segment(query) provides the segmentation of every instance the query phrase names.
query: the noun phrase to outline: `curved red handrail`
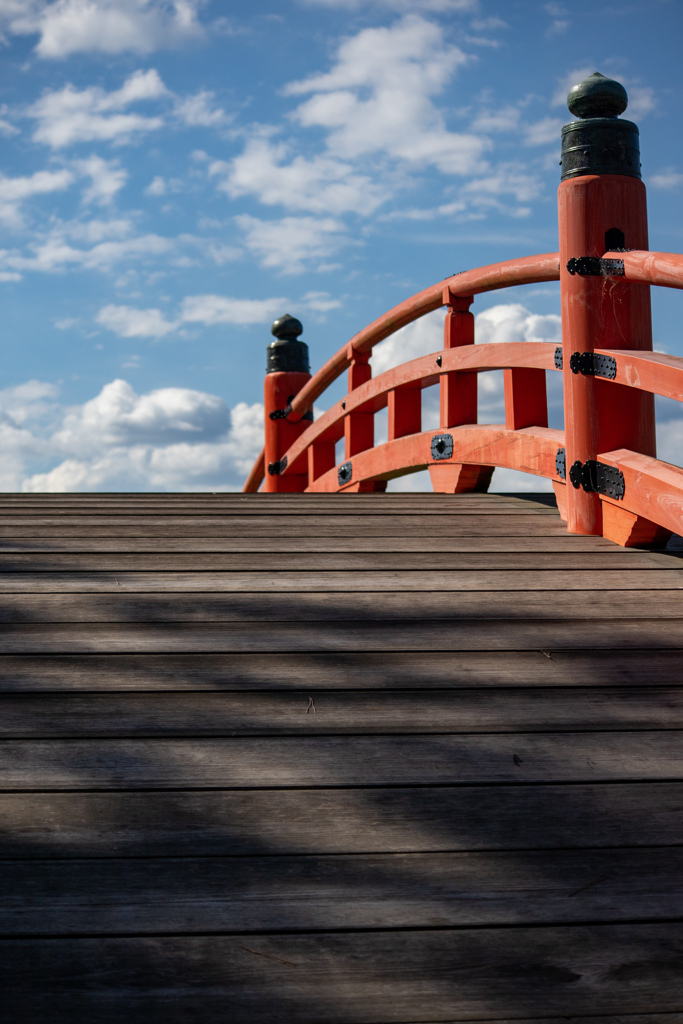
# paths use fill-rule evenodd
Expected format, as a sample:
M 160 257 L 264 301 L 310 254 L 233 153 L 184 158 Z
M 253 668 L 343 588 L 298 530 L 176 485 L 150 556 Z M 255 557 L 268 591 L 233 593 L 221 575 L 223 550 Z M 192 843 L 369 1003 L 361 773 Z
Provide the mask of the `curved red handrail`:
M 619 253 L 619 259 L 623 259 L 624 267 L 624 276 L 628 281 L 674 288 L 683 288 L 683 254 L 635 250 L 630 252 Z M 607 252 L 605 257 L 614 259 L 615 253 Z
M 398 387 L 419 383 L 423 386 L 435 385 L 444 372 L 474 372 L 515 367 L 549 370 L 557 369 L 554 363 L 555 345 L 550 343 L 517 342 L 513 343 L 495 343 L 477 346 L 467 346 L 433 353 L 407 362 L 378 375 L 348 394 L 342 402 L 337 402 L 314 422 L 293 444 L 286 453 L 287 467 L 282 471 L 285 475 L 295 467 L 298 459 L 310 444 L 326 436 L 332 440 L 338 440 L 343 434 L 343 420 L 350 412 L 364 410 L 378 411 L 386 406 L 388 393 Z
M 558 448 L 564 444 L 564 431 L 542 427 L 531 427 L 519 430 L 506 429 L 503 425 L 467 425 L 448 429 L 453 441 L 453 455 L 440 464 L 467 463 L 505 467 L 557 480 L 555 462 Z M 383 445 L 360 452 L 353 457 L 353 476 L 348 486 L 367 480 L 388 479 L 425 468 L 434 461 L 431 455 L 431 446 L 434 430 L 390 440 Z M 336 492 L 340 490 L 336 467 L 310 483 L 307 492 Z
M 350 365 L 349 353 L 354 349 L 366 352 L 396 331 L 429 312 L 436 310 L 447 301 L 448 295 L 464 297 L 511 286 L 559 280 L 559 254 L 555 252 L 519 258 L 478 268 L 455 275 L 420 292 L 393 308 L 358 333 L 316 372 L 292 401 L 290 417 L 295 420 L 309 410 L 315 401 Z M 242 490 L 248 493 L 257 491 L 265 475 L 265 457 L 263 449 L 256 460 Z

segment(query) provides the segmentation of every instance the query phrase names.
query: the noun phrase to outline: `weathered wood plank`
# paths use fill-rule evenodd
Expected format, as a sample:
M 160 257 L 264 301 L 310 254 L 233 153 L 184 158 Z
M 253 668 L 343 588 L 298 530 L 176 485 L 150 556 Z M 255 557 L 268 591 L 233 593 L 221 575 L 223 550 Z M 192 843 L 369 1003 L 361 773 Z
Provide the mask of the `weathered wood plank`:
M 680 1012 L 680 967 L 683 945 L 680 924 L 651 924 L 383 932 L 261 935 L 247 940 L 237 936 L 46 940 L 2 941 L 2 981 L 5 1010 L 17 1020 L 49 1019 L 52 1024 L 72 1024 L 75 1019 L 114 1024 L 144 1019 L 146 1024 L 188 1022 L 201 1006 L 202 1024 L 224 1024 L 227 1005 L 232 1019 L 257 1024 L 319 1024 L 324 1021 L 347 1024 L 488 1019 L 504 1016 L 520 1018 L 559 1015 L 571 1008 L 573 1015 L 633 1013 Z
M 64 553 L 56 550 L 44 553 L 5 553 L 0 556 L 0 569 L 3 575 L 13 572 L 122 572 L 139 571 L 178 572 L 258 571 L 273 574 L 281 571 L 314 573 L 326 571 L 345 573 L 347 581 L 352 573 L 386 571 L 414 573 L 406 578 L 406 587 L 411 588 L 419 572 L 470 571 L 550 571 L 559 572 L 609 570 L 672 570 L 680 572 L 683 568 L 683 560 L 673 555 L 614 548 L 610 551 L 590 552 L 565 550 L 556 552 L 394 552 L 313 552 L 283 551 L 282 554 L 250 551 L 230 553 L 159 553 L 154 551 L 135 553 Z M 258 585 L 259 579 L 254 577 L 254 590 Z
M 313 696 L 310 691 L 269 693 L 57 694 L 1 695 L 0 700 L 0 738 L 97 737 L 228 736 L 349 734 L 364 735 L 437 733 L 441 734 L 512 733 L 536 731 L 635 731 L 683 729 L 683 687 L 631 687 L 620 690 L 589 686 L 579 689 L 489 689 L 481 693 L 471 690 L 404 690 L 400 692 L 324 692 Z
M 683 780 L 683 731 L 601 732 L 587 733 L 541 733 L 397 736 L 303 736 L 258 738 L 43 740 L 3 740 L 0 744 L 0 789 L 8 791 L 26 789 L 82 789 L 298 787 L 544 783 L 598 781 Z
M 247 593 L 163 593 L 125 593 L 125 579 L 111 593 L 61 593 L 53 594 L 5 593 L 0 604 L 0 623 L 178 622 L 333 621 L 357 620 L 372 621 L 456 621 L 469 618 L 490 619 L 580 619 L 608 614 L 610 619 L 641 619 L 645 606 L 649 618 L 680 620 L 683 616 L 683 596 L 680 589 L 654 590 L 545 591 L 482 591 L 345 593 Z
M 412 688 L 495 687 L 555 687 L 680 685 L 683 674 L 683 650 L 650 650 L 558 651 L 552 644 L 544 650 L 491 652 L 356 653 L 347 651 L 307 654 L 272 652 L 261 654 L 240 654 L 166 655 L 160 654 L 0 655 L 0 692 L 159 691 L 206 691 L 313 690 L 320 693 L 337 689 L 384 690 Z
M 234 571 L 174 572 L 115 570 L 85 571 L 0 572 L 0 593 L 101 592 L 218 591 L 222 593 L 283 592 L 295 603 L 299 592 L 385 592 L 552 591 L 590 591 L 596 578 L 594 570 L 540 570 L 529 568 L 524 571 L 485 569 L 422 570 L 341 570 Z M 681 592 L 683 588 L 683 572 L 655 567 L 644 569 L 611 569 L 600 577 L 605 591 L 623 590 L 636 592 L 658 590 Z
M 432 622 L 396 621 L 390 622 L 332 621 L 305 623 L 280 622 L 218 623 L 154 623 L 0 624 L 0 654 L 118 653 L 266 653 L 273 650 L 292 653 L 436 651 L 508 651 L 573 649 L 578 646 L 615 650 L 659 648 L 677 650 L 683 647 L 682 632 L 675 619 L 634 619 L 593 620 L 499 620 L 470 619 Z
M 0 793 L 0 857 L 5 858 L 240 856 L 291 854 L 386 853 L 639 847 L 683 845 L 683 782 L 619 783 L 435 787 L 323 788 L 292 790 L 37 792 Z
M 123 935 L 224 932 L 239 934 L 279 931 L 299 932 L 350 929 L 427 928 L 532 924 L 567 924 L 585 921 L 609 923 L 683 917 L 683 848 L 648 848 L 637 850 L 534 851 L 507 853 L 472 853 L 230 858 L 196 858 L 104 860 L 7 861 L 0 872 L 0 936 Z

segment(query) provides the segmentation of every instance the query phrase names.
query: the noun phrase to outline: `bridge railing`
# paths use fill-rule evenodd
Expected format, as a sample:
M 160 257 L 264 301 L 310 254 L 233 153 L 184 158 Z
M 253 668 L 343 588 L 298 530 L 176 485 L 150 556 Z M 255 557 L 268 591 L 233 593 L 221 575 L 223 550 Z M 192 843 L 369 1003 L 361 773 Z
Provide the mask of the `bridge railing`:
M 265 478 L 267 491 L 378 491 L 393 477 L 427 468 L 435 490 L 449 493 L 487 489 L 494 467 L 507 467 L 550 479 L 570 532 L 603 535 L 624 545 L 664 543 L 672 533 L 683 533 L 683 469 L 656 459 L 654 394 L 683 401 L 683 359 L 652 352 L 649 285 L 683 288 L 683 255 L 648 251 L 645 191 L 633 153 L 636 126 L 606 113 L 605 80 L 597 74 L 571 91 L 584 89 L 583 119 L 563 128 L 563 179 L 558 194 L 560 251 L 502 262 L 458 274 L 411 297 L 360 332 L 311 377 L 308 372 L 307 347 L 296 339 L 302 326 L 290 316 L 275 323 L 266 379 L 266 443 L 243 489 L 256 492 Z M 500 288 L 560 279 L 562 302 L 562 346 L 533 342 L 474 345 L 473 296 Z M 369 358 L 373 348 L 396 331 L 441 306 L 446 306 L 443 349 L 372 377 Z M 477 424 L 477 375 L 493 369 L 504 370 L 505 423 Z M 565 431 L 548 428 L 546 376 L 548 369 L 563 373 Z M 313 422 L 312 403 L 347 369 L 349 393 Z M 421 390 L 436 385 L 440 391 L 439 430 L 422 431 Z M 374 445 L 374 415 L 388 408 L 388 441 Z M 616 147 L 610 158 L 604 131 L 615 133 Z M 337 464 L 334 449 L 343 436 L 344 460 Z M 578 128 L 584 133 L 578 157 L 573 134 Z

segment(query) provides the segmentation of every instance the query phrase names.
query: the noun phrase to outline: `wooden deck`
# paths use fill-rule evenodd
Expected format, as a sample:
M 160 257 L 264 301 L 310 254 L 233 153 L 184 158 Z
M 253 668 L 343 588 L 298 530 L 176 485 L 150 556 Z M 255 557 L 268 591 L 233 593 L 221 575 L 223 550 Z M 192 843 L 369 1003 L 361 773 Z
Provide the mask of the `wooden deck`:
M 683 890 L 683 564 L 678 555 L 620 549 L 606 540 L 572 537 L 546 502 L 491 495 L 218 495 L 3 495 L 0 504 L 0 831 L 0 1001 L 7 1024 L 362 1024 L 598 1018 L 605 1024 L 679 1024 L 683 1019 Z

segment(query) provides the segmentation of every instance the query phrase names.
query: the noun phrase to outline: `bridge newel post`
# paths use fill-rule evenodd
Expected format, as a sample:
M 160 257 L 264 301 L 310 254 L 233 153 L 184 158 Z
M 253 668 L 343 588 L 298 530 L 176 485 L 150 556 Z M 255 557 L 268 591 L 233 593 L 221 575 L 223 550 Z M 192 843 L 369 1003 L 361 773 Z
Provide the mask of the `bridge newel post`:
M 276 339 L 267 348 L 267 362 L 264 389 L 265 429 L 265 460 L 266 472 L 264 486 L 265 492 L 304 492 L 308 483 L 306 456 L 301 457 L 301 465 L 292 467 L 294 471 L 283 476 L 281 461 L 288 449 L 308 426 L 312 419 L 312 413 L 307 413 L 301 418 L 290 422 L 288 408 L 291 401 L 311 377 L 309 361 L 308 346 L 297 338 L 303 331 L 302 322 L 286 313 L 273 323 L 271 330 Z
M 626 109 L 628 98 L 622 85 L 595 73 L 569 91 L 568 107 L 578 119 L 562 127 L 562 178 L 558 193 L 560 272 L 562 313 L 564 406 L 565 414 L 567 525 L 571 533 L 594 535 L 603 534 L 603 508 L 599 493 L 585 489 L 580 467 L 602 454 L 622 447 L 654 457 L 655 451 L 654 397 L 649 394 L 582 373 L 575 353 L 591 353 L 596 349 L 627 349 L 652 350 L 649 285 L 629 284 L 617 274 L 618 265 L 605 262 L 604 255 L 630 249 L 648 250 L 646 191 L 641 179 L 637 125 L 617 117 Z M 621 509 L 614 507 L 605 521 L 605 536 L 610 536 Z
M 440 430 L 477 422 L 478 375 L 474 373 L 453 373 L 440 375 Z M 435 463 L 428 466 L 433 490 L 446 493 L 485 492 L 489 487 L 494 467 L 464 464 L 443 464 Z M 442 298 L 447 310 L 444 325 L 444 349 L 450 349 L 466 345 L 473 345 L 475 341 L 474 317 L 470 310 L 474 296 L 454 296 L 446 286 Z

